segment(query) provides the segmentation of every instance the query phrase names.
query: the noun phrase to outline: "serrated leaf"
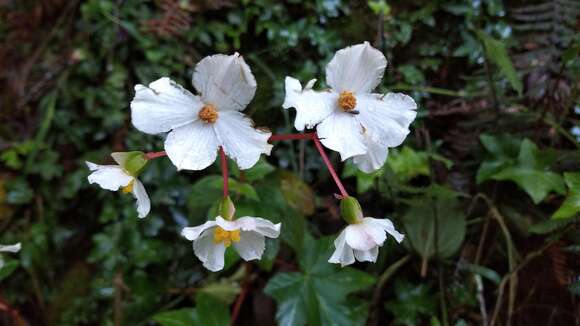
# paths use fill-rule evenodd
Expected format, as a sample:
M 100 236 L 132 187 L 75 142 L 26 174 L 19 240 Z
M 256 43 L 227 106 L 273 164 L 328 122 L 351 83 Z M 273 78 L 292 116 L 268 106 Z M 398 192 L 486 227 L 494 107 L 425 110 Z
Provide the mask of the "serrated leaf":
M 349 267 L 341 269 L 327 262 L 332 252 L 332 241 L 328 238 L 315 240 L 307 235 L 299 262 L 302 272 L 280 273 L 274 276 L 268 283 L 264 291 L 268 295 L 274 298 L 278 304 L 278 310 L 276 316 L 278 323 L 283 326 L 306 325 L 363 325 L 365 312 L 369 307 L 364 303 L 359 303 L 355 305 L 346 302 L 347 296 L 351 293 L 368 287 L 375 282 L 375 278 L 364 272 Z
M 506 77 L 513 89 L 517 91 L 521 97 L 523 90 L 523 85 L 508 55 L 507 51 L 503 42 L 495 39 L 481 31 L 477 30 L 475 34 L 480 38 L 484 45 L 487 59 L 495 63 L 499 68 L 501 73 Z

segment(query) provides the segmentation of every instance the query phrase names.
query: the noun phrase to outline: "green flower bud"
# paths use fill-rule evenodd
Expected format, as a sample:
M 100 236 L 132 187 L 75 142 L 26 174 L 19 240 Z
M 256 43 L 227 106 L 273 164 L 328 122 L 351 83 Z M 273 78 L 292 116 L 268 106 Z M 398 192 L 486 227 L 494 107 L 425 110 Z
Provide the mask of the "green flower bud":
M 342 217 L 347 223 L 351 224 L 355 224 L 361 222 L 363 218 L 363 215 L 361 207 L 357 199 L 349 196 L 350 197 L 345 197 L 341 200 L 340 204 L 340 208 Z
M 139 151 L 133 151 L 131 152 L 115 152 L 111 154 L 113 158 L 122 169 L 130 175 L 136 178 L 149 161 L 146 158 L 144 153 Z
M 228 220 L 232 220 L 234 216 L 235 212 L 235 207 L 230 197 L 228 196 L 227 196 L 222 199 L 221 199 L 219 203 L 218 210 L 219 214 L 225 219 Z

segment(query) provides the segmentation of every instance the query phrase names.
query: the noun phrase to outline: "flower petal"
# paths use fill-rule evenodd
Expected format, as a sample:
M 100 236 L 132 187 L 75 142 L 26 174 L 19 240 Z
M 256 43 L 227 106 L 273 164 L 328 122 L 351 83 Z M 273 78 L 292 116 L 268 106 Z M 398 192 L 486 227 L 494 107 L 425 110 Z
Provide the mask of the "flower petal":
M 366 133 L 364 135 L 364 140 L 367 147 L 367 151 L 365 154 L 356 156 L 353 157 L 353 161 L 358 167 L 362 171 L 366 173 L 371 173 L 381 168 L 385 162 L 387 158 L 388 152 L 388 148 L 377 143 L 373 141 L 371 137 Z
M 355 262 L 355 259 L 352 248 L 348 246 L 345 239 L 346 235 L 346 229 L 342 231 L 334 242 L 335 248 L 336 248 L 332 255 L 328 261 L 328 262 L 333 263 L 340 263 L 342 267 L 349 265 Z
M 381 246 L 386 239 L 386 235 L 383 229 L 378 227 L 374 224 L 370 223 L 365 219 L 360 223 L 348 225 L 345 229 L 346 233 L 346 241 L 348 245 L 352 248 L 356 250 L 369 250 L 376 246 Z
M 412 98 L 406 95 L 398 93 L 389 93 L 385 95 L 377 94 L 362 95 L 357 98 L 357 108 L 360 112 L 358 118 L 372 139 L 379 144 L 388 147 L 395 147 L 400 145 L 404 140 L 409 132 L 409 126 L 416 116 L 417 105 Z
M 226 230 L 231 231 L 231 230 L 240 229 L 244 231 L 254 231 L 260 234 L 270 238 L 276 238 L 280 235 L 281 223 L 275 224 L 268 220 L 263 218 L 257 217 L 252 217 L 246 216 L 232 221 L 228 221 L 224 220 L 220 217 L 216 218 L 218 225 Z
M 131 103 L 132 122 L 135 127 L 144 133 L 155 134 L 166 132 L 192 122 L 198 119 L 198 113 L 203 105 L 198 96 L 195 96 L 175 82 L 168 78 L 164 77 L 153 82 L 147 87 L 143 85 L 135 85 L 135 96 Z
M 234 111 L 228 112 L 220 112 L 219 118 L 214 125 L 214 129 L 217 136 L 227 155 L 234 160 L 240 169 L 248 169 L 255 165 L 259 159 L 262 153 L 269 155 L 272 147 L 268 142 L 271 132 L 254 128 L 252 120 L 248 118 L 242 113 Z
M 135 178 L 133 186 L 133 190 L 132 193 L 136 199 L 137 208 L 138 216 L 139 218 L 143 218 L 149 214 L 150 208 L 150 200 L 142 182 Z
M 0 245 L 0 252 L 5 252 L 16 253 L 20 251 L 21 249 L 21 243 L 15 243 L 17 244 L 9 245 Z
M 168 134 L 165 143 L 165 149 L 169 158 L 178 170 L 184 169 L 191 170 L 200 170 L 206 168 L 214 162 L 217 156 L 218 140 L 212 126 L 201 121 L 197 121 L 175 129 Z
M 399 243 L 400 243 L 404 240 L 404 235 L 398 232 L 395 228 L 392 222 L 388 219 L 378 219 L 369 217 L 365 217 L 367 218 L 362 219 L 376 225 L 381 228 L 395 238 L 395 240 Z
M 193 246 L 194 252 L 199 259 L 203 262 L 203 266 L 209 270 L 215 272 L 223 269 L 224 265 L 224 254 L 226 248 L 222 242 L 215 243 L 214 241 L 213 232 L 205 231 L 198 239 L 193 242 Z
M 260 259 L 265 249 L 265 237 L 257 232 L 251 231 L 241 231 L 240 234 L 240 241 L 233 243 L 234 247 L 241 257 L 246 261 Z
M 358 93 L 369 93 L 380 83 L 387 65 L 387 61 L 384 55 L 378 50 L 372 47 L 368 42 L 366 42 L 338 50 L 326 68 L 326 81 L 333 89 L 339 92 L 344 91 L 348 91 Z
M 376 262 L 378 254 L 379 248 L 377 245 L 369 250 L 364 251 L 358 250 L 354 250 L 354 255 L 357 261 L 363 262 L 364 261 L 372 262 Z
M 215 227 L 217 225 L 216 221 L 208 221 L 203 224 L 195 227 L 186 227 L 182 229 L 181 235 L 187 239 L 193 241 L 197 239 L 205 230 Z
M 219 54 L 206 57 L 199 62 L 196 66 L 193 75 L 193 85 L 200 94 L 201 98 L 204 103 L 214 105 L 219 111 L 230 110 L 243 111 L 254 96 L 257 85 L 254 77 L 249 67 L 238 53 L 231 55 L 227 55 Z
M 310 89 L 313 85 L 315 80 L 311 80 L 303 90 L 300 83 L 297 79 L 287 76 L 285 80 L 285 89 L 286 93 L 283 108 L 287 109 L 293 106 L 296 110 L 296 116 L 294 125 L 297 130 L 302 131 L 306 128 L 312 128 L 331 114 L 336 107 L 338 97 L 337 93 L 328 91 L 317 92 Z
M 340 111 L 335 111 L 321 122 L 317 127 L 317 132 L 323 145 L 332 150 L 339 152 L 343 161 L 353 156 L 365 154 L 367 150 L 364 143 L 363 130 L 360 124 L 352 114 L 347 113 Z
M 98 165 L 91 162 L 85 162 L 89 169 L 93 172 L 88 176 L 88 180 L 90 184 L 96 183 L 102 188 L 107 190 L 116 191 L 120 188 L 128 185 L 134 178 L 123 171 L 119 166 L 115 165 Z

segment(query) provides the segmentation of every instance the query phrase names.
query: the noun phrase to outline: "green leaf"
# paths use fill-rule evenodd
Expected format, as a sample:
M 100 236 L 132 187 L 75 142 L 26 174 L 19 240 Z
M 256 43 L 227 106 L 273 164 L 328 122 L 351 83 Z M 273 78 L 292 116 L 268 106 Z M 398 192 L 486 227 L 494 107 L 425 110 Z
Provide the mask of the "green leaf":
M 503 42 L 495 39 L 481 31 L 477 29 L 476 34 L 484 44 L 486 55 L 486 59 L 495 63 L 499 68 L 501 73 L 506 77 L 513 89 L 517 91 L 521 97 L 523 90 L 523 85 L 508 55 L 507 51 Z
M 0 257 L 0 282 L 12 274 L 19 266 L 20 265 L 18 260 L 12 259 L 7 259 L 4 257 Z
M 428 176 L 430 174 L 429 167 L 429 157 L 427 153 L 414 150 L 408 146 L 404 146 L 400 151 L 391 149 L 387 162 L 401 182 L 405 182 L 417 176 L 422 175 Z
M 537 234 L 546 234 L 554 232 L 562 229 L 573 223 L 580 222 L 580 216 L 564 219 L 554 219 L 548 220 L 535 224 L 530 227 L 529 232 Z
M 302 272 L 280 273 L 275 275 L 268 283 L 264 291 L 268 295 L 274 298 L 278 304 L 278 310 L 276 316 L 278 323 L 283 326 L 306 325 L 363 325 L 368 307 L 364 302 L 355 303 L 351 300 L 347 301 L 347 296 L 351 293 L 371 286 L 375 281 L 374 277 L 364 272 L 350 268 L 340 268 L 327 262 L 333 250 L 331 239 L 327 238 L 316 240 L 307 235 L 305 239 L 304 250 L 300 253 L 299 262 Z
M 536 204 L 540 202 L 552 191 L 561 194 L 565 192 L 564 182 L 559 174 L 549 171 L 549 167 L 556 157 L 549 151 L 540 151 L 534 143 L 525 138 L 519 145 L 519 150 L 516 158 L 514 151 L 514 142 L 503 137 L 497 137 L 486 135 L 481 137 L 482 144 L 493 157 L 482 163 L 478 171 L 477 178 L 478 183 L 488 180 L 507 181 L 513 181 L 529 195 Z
M 227 279 L 221 279 L 220 281 L 211 283 L 206 285 L 197 292 L 206 294 L 226 304 L 231 304 L 240 292 L 240 287 L 238 283 Z
M 216 326 L 230 326 L 230 314 L 228 306 L 205 293 L 200 293 L 196 295 L 196 308 L 186 308 L 158 313 L 151 318 L 162 326 L 186 326 L 193 325 Z
M 312 215 L 315 211 L 315 195 L 309 185 L 295 175 L 289 172 L 284 172 L 280 174 L 280 184 L 282 193 L 290 206 L 303 215 L 307 216 Z
M 572 173 L 568 172 L 564 172 L 564 180 L 569 190 L 566 198 L 560 207 L 552 216 L 552 218 L 557 219 L 563 219 L 571 217 L 579 213 L 580 211 L 580 172 L 576 172 Z
M 394 287 L 397 300 L 390 301 L 385 304 L 386 309 L 390 311 L 394 315 L 396 324 L 415 325 L 420 323 L 421 319 L 420 318 L 434 315 L 436 311 L 437 303 L 435 295 L 432 294 L 429 285 L 425 283 L 415 284 L 406 281 L 396 280 Z
M 230 326 L 230 314 L 229 307 L 216 299 L 204 293 L 199 293 L 196 297 L 196 306 L 199 323 L 199 325 L 210 326 Z
M 462 211 L 458 206 L 456 200 L 444 199 L 440 199 L 433 201 L 429 198 L 425 198 L 415 203 L 405 215 L 402 221 L 406 236 L 404 241 L 404 245 L 419 254 L 421 257 L 429 259 L 434 257 L 435 253 L 435 209 L 436 207 L 438 220 L 437 223 L 437 258 L 444 259 L 451 257 L 460 248 L 465 236 L 466 227 L 465 216 Z
M 151 318 L 162 326 L 180 326 L 199 325 L 199 321 L 196 309 L 192 308 L 182 308 L 184 309 L 173 310 L 159 313 Z

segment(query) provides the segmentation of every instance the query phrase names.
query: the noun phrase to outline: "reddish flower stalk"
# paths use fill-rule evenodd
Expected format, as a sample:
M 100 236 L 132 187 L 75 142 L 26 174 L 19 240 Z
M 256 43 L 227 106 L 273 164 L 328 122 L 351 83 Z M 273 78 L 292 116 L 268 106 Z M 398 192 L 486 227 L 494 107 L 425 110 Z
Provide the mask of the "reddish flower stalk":
M 309 139 L 313 139 L 315 133 L 305 133 L 303 134 L 296 134 L 276 135 L 272 135 L 269 139 L 269 141 L 275 141 L 294 140 Z
M 223 180 L 223 193 L 224 197 L 230 196 L 229 195 L 228 172 L 228 164 L 227 160 L 223 147 L 220 146 L 219 149 L 221 161 L 221 165 Z
M 161 151 L 159 152 L 151 152 L 145 153 L 145 159 L 149 160 L 164 156 L 166 156 L 167 155 L 165 151 Z
M 323 160 L 326 165 L 329 172 L 333 178 L 339 190 L 342 197 L 349 197 L 349 196 L 341 181 L 333 167 L 328 157 L 325 152 L 319 139 L 317 134 L 315 132 L 312 137 L 312 138 L 317 149 Z

